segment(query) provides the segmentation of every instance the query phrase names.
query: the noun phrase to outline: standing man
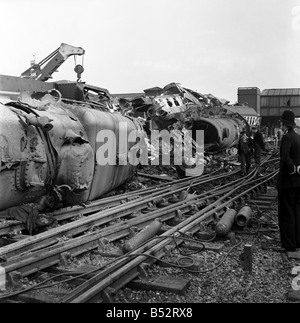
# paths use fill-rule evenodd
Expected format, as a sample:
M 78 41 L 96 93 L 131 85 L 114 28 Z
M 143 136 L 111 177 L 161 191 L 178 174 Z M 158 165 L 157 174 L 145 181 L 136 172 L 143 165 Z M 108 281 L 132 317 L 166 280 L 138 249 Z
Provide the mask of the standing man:
M 262 133 L 258 130 L 256 126 L 253 126 L 252 129 L 254 136 L 253 135 L 254 156 L 256 167 L 259 167 L 261 158 L 261 151 L 264 150 L 265 150 L 265 144 L 264 139 Z
M 241 132 L 239 141 L 238 146 L 238 150 L 239 160 L 241 164 L 241 172 L 242 176 L 243 176 L 249 172 L 251 164 L 251 154 L 252 144 L 252 140 L 251 138 L 247 136 L 246 131 L 244 128 Z
M 281 128 L 279 128 L 279 130 L 277 132 L 277 136 L 278 142 L 277 147 L 279 148 L 280 147 L 283 134 L 283 132 Z
M 278 213 L 281 244 L 286 251 L 296 251 L 297 248 L 300 248 L 300 135 L 294 132 L 295 122 L 295 117 L 293 112 L 289 110 L 283 112 L 281 119 L 281 125 L 284 133 L 280 148 L 280 166 L 277 183 L 278 195 Z

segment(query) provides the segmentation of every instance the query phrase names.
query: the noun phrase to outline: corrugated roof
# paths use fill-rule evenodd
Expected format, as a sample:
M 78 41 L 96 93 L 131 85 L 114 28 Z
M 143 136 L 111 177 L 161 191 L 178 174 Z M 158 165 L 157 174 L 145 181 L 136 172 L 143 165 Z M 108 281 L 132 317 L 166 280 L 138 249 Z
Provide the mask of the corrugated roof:
M 223 107 L 234 113 L 238 113 L 243 116 L 258 116 L 258 114 L 255 109 L 247 106 L 225 106 Z
M 261 96 L 289 96 L 293 95 L 297 96 L 298 94 L 300 97 L 300 88 L 288 88 L 284 89 L 266 89 L 262 91 Z

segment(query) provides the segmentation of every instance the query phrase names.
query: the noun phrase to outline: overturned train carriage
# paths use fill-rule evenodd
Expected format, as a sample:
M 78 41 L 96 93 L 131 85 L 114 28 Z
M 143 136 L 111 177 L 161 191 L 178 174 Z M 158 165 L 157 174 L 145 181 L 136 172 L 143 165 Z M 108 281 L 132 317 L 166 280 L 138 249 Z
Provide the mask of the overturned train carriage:
M 156 130 L 166 130 L 174 128 L 184 128 L 192 131 L 193 139 L 197 141 L 197 130 L 203 130 L 204 136 L 204 150 L 208 153 L 216 153 L 237 146 L 241 131 L 245 128 L 249 136 L 250 133 L 250 126 L 247 117 L 250 108 L 244 106 L 240 107 L 228 105 L 229 101 L 225 100 L 220 100 L 212 95 L 204 95 L 181 86 L 177 83 L 170 83 L 162 89 L 156 87 L 151 89 L 145 90 L 146 95 L 134 98 L 131 102 L 137 112 L 143 111 L 151 121 L 151 128 Z M 255 110 L 250 111 L 253 119 L 257 119 Z
M 148 110 L 148 114 L 152 120 L 152 128 L 161 130 L 168 129 L 178 122 L 186 128 L 192 131 L 193 139 L 198 142 L 197 135 L 197 130 L 203 130 L 204 136 L 204 150 L 208 153 L 213 153 L 228 149 L 237 146 L 240 134 L 243 129 L 246 129 L 247 134 L 250 135 L 250 126 L 246 119 L 241 114 L 230 111 L 226 106 L 208 109 L 201 109 L 197 106 L 189 107 L 180 107 L 182 110 L 178 112 L 168 111 L 157 105 L 152 105 Z
M 204 144 L 206 152 L 210 152 L 221 151 L 235 146 L 238 144 L 239 136 L 241 131 L 245 126 L 245 122 L 238 118 L 221 118 L 199 118 L 193 121 L 193 130 L 204 130 Z
M 65 205 L 73 205 L 96 199 L 120 185 L 129 179 L 134 174 L 134 167 L 129 163 L 118 163 L 118 157 L 120 139 L 123 143 L 121 149 L 123 155 L 129 152 L 136 142 L 128 142 L 124 145 L 124 137 L 133 131 L 141 130 L 138 124 L 132 119 L 125 117 L 118 113 L 114 113 L 93 109 L 87 104 L 67 104 L 63 102 L 52 102 L 42 106 L 35 107 L 19 101 L 6 101 L 6 103 L 0 103 L 0 155 L 1 159 L 0 170 L 0 211 L 21 204 L 35 202 L 44 196 L 49 197 L 48 202 L 54 208 L 60 201 Z M 100 139 L 106 136 L 99 136 L 102 130 L 116 135 L 109 144 Z M 103 145 L 113 145 L 109 160 L 103 163 L 100 159 L 105 158 Z M 121 123 L 123 132 L 119 135 Z

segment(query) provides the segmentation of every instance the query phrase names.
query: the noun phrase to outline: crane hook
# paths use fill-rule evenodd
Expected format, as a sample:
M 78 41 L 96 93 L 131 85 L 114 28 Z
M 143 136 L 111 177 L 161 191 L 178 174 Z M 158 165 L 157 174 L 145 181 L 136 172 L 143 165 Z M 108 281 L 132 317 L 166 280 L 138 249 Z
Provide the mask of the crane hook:
M 81 78 L 81 74 L 83 73 L 84 69 L 82 65 L 79 64 L 75 66 L 74 70 L 77 74 L 77 82 L 79 82 Z

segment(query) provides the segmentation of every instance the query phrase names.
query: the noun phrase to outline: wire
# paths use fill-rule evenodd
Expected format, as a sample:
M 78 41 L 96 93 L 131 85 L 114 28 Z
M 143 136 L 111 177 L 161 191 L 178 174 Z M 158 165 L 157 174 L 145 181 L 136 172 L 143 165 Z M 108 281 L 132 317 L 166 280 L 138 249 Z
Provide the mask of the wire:
M 196 239 L 192 239 L 188 236 L 188 238 L 184 238 L 182 237 L 179 239 L 183 240 L 195 243 L 195 242 L 201 244 L 203 248 L 198 251 L 196 251 L 188 253 L 184 253 L 182 250 L 183 247 L 185 246 L 181 247 L 177 244 L 176 238 L 173 234 L 173 239 L 177 249 L 181 255 L 183 255 L 187 256 L 201 252 L 205 250 L 205 245 L 200 241 Z M 186 234 L 179 231 L 178 232 L 182 235 L 183 235 L 187 236 Z
M 186 268 L 193 266 L 195 263 L 194 259 L 190 257 L 182 257 L 178 259 L 177 262 L 180 267 L 184 268 L 188 267 Z M 184 262 L 189 261 L 191 262 L 189 263 L 187 263 L 187 264 Z
M 19 295 L 32 290 L 37 290 L 39 289 L 52 287 L 56 285 L 66 283 L 75 279 L 98 272 L 97 271 L 103 270 L 106 267 L 123 258 L 131 258 L 139 256 L 146 256 L 157 260 L 158 261 L 165 263 L 170 266 L 186 270 L 190 272 L 202 273 L 210 271 L 220 266 L 225 260 L 233 249 L 243 242 L 241 241 L 231 248 L 228 253 L 220 263 L 214 267 L 208 269 L 203 271 L 193 271 L 187 268 L 194 264 L 194 260 L 189 257 L 182 257 L 186 260 L 190 260 L 192 264 L 184 265 L 180 264 L 180 259 L 178 265 L 173 263 L 168 262 L 149 254 L 143 253 L 126 254 L 119 257 L 113 260 L 98 268 L 92 270 L 85 273 L 80 274 L 75 272 L 69 273 L 61 273 L 46 279 L 44 281 L 40 282 L 33 286 L 8 294 L 0 295 L 0 299 L 8 298 Z M 43 285 L 47 282 L 55 279 L 62 276 L 64 276 L 67 274 L 76 275 L 76 277 L 71 277 L 62 281 L 55 282 L 51 284 Z M 176 242 L 176 238 L 183 240 L 191 241 L 201 243 L 201 242 L 195 239 L 182 237 L 177 237 L 173 236 L 174 241 Z M 148 240 L 147 242 L 154 239 L 166 239 L 170 237 L 166 236 L 162 237 L 158 236 Z M 177 231 L 181 234 L 186 235 L 179 231 Z M 200 251 L 200 252 L 204 250 L 205 246 Z
M 194 270 L 186 268 L 183 268 L 187 271 L 193 273 L 205 273 L 213 270 L 219 267 L 228 257 L 231 252 L 242 243 L 242 241 L 240 238 L 240 242 L 239 242 L 233 246 L 231 248 L 220 262 L 216 265 L 210 268 L 203 270 Z
M 76 275 L 76 277 L 72 277 L 62 281 L 52 283 L 48 285 L 44 285 L 45 283 L 61 276 L 65 276 L 66 273 L 62 273 L 51 277 L 33 286 L 28 287 L 23 290 L 8 294 L 0 296 L 0 299 L 4 299 L 24 293 L 28 291 L 51 287 L 56 285 L 65 283 L 96 272 L 102 270 L 106 267 L 123 258 L 129 258 L 138 256 L 142 256 L 151 257 L 167 264 L 170 266 L 180 268 L 193 273 L 205 273 L 209 271 L 213 270 L 220 266 L 227 258 L 234 248 L 238 247 L 242 242 L 242 240 L 230 249 L 223 259 L 216 266 L 209 268 L 205 270 L 193 270 L 186 268 L 194 265 L 194 261 L 191 257 L 186 257 L 180 258 L 186 260 L 190 260 L 191 264 L 185 265 L 180 264 L 180 259 L 178 265 L 162 260 L 161 259 L 146 253 L 142 253 L 126 254 L 115 259 L 98 268 L 97 268 L 85 273 L 79 274 L 75 272 L 73 273 L 68 273 L 69 274 Z M 203 247 L 200 252 L 204 250 L 205 246 L 199 239 L 195 239 L 182 237 L 175 237 L 174 233 L 172 237 L 178 250 L 180 250 L 176 238 L 181 240 L 190 241 L 202 244 Z M 162 237 L 155 237 L 145 242 L 146 243 L 154 239 L 166 239 L 170 237 L 164 236 Z M 187 236 L 184 232 L 176 231 L 183 235 Z M 204 241 L 210 241 L 214 239 L 212 239 Z M 139 245 L 136 249 L 140 247 Z M 135 249 L 131 251 L 132 253 Z

